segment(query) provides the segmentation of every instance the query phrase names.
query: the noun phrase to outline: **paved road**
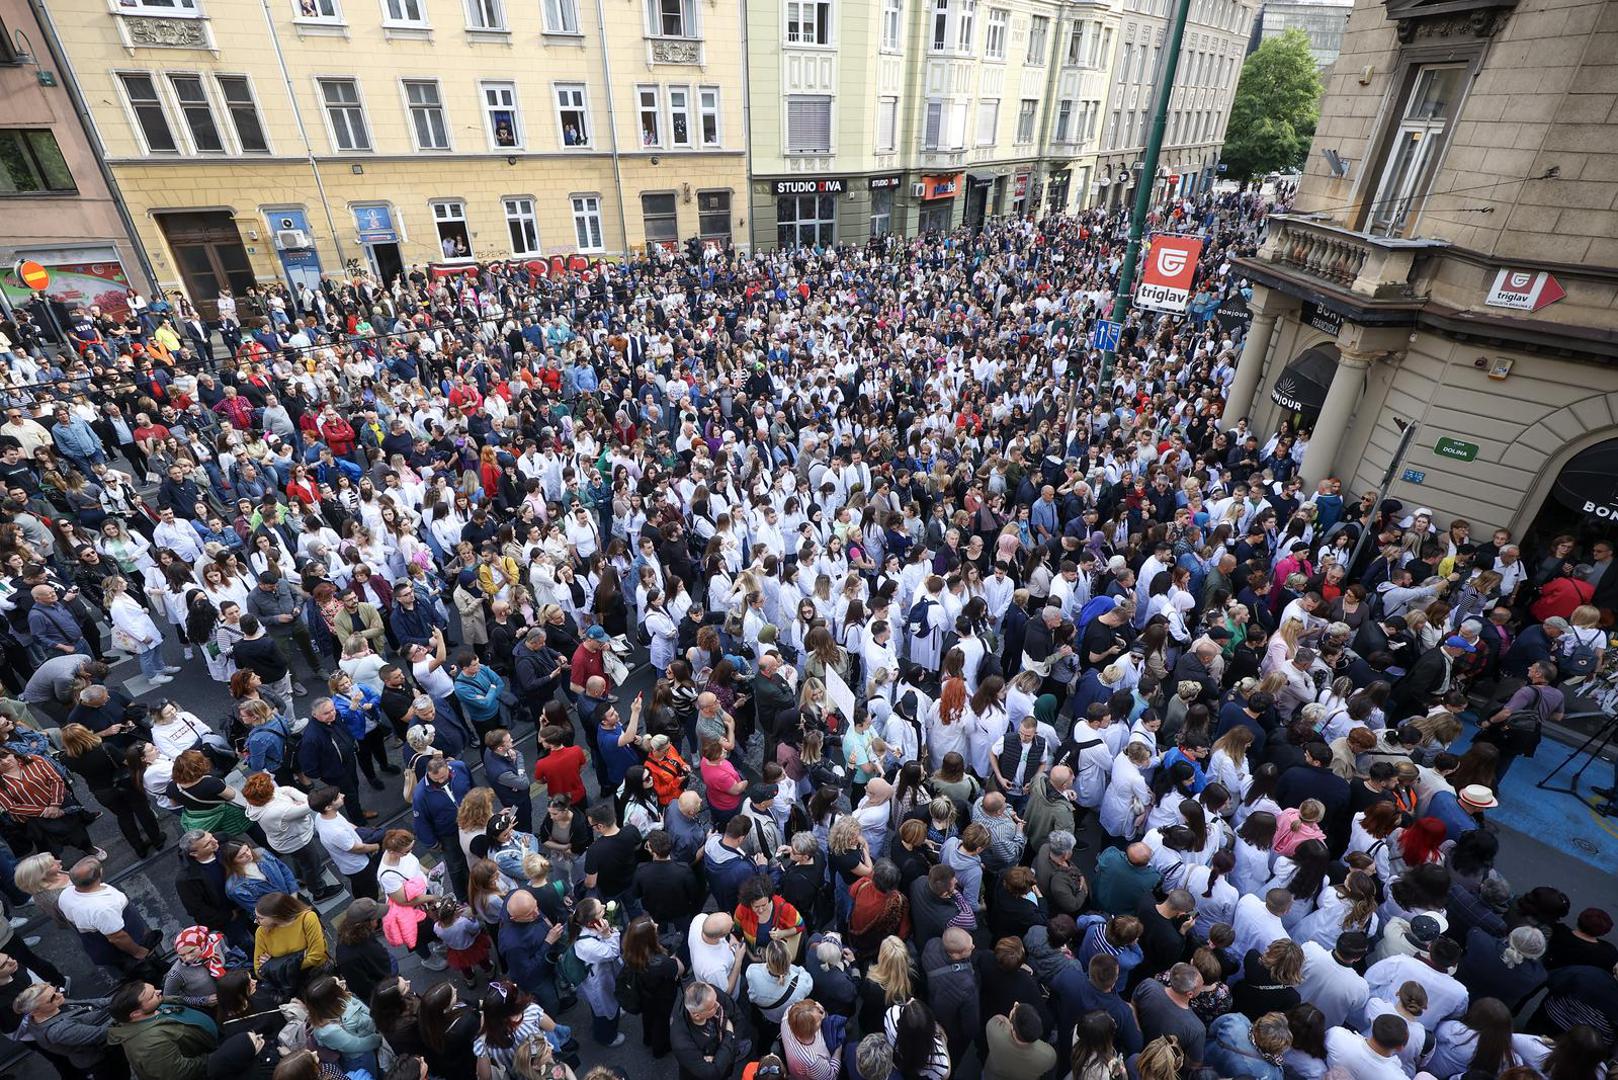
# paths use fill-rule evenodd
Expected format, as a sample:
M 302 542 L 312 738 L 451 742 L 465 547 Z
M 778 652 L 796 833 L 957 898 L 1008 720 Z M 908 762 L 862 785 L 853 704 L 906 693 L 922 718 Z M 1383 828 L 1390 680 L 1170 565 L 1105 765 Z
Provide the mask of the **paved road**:
M 1571 796 L 1540 791 L 1532 783 L 1562 759 L 1567 749 L 1547 741 L 1541 758 L 1509 776 L 1499 820 L 1501 841 L 1500 869 L 1519 891 L 1535 884 L 1554 883 L 1570 895 L 1575 912 L 1587 905 L 1612 905 L 1611 877 L 1604 865 L 1618 850 L 1618 822 L 1601 822 Z M 176 858 L 173 846 L 144 860 L 135 860 L 107 815 L 91 829 L 97 841 L 111 853 L 110 879 L 137 902 L 150 923 L 171 934 L 190 923 L 171 887 Z M 613 1065 L 632 1077 L 665 1075 L 673 1069 L 671 1061 L 655 1062 L 642 1044 L 639 1018 L 627 1015 L 622 1019 L 627 1042 L 615 1049 L 603 1049 L 590 1042 L 588 1009 L 582 1002 L 561 1019 L 572 1024 L 582 1044 L 586 1065 Z M 88 963 L 76 939 L 39 918 L 21 932 L 43 937 L 38 949 L 72 978 L 74 997 L 104 993 L 109 984 L 103 973 Z M 223 687 L 209 678 L 200 660 L 192 660 L 172 684 L 139 695 L 147 703 L 171 697 L 204 720 L 217 724 L 226 713 L 229 698 Z M 0 1039 L 0 1054 L 14 1058 L 3 1073 L 21 1080 L 49 1080 L 55 1073 L 42 1059 L 30 1054 L 17 1058 L 14 1046 Z M 381 811 L 380 824 L 396 819 L 408 826 L 409 809 L 399 797 L 398 784 L 389 782 L 383 792 L 364 791 L 366 806 Z M 399 968 L 420 990 L 447 976 L 422 969 L 413 955 L 404 952 Z M 624 697 L 650 689 L 650 669 L 638 666 L 622 691 Z M 523 724 L 518 739 L 528 762 L 532 763 L 533 733 Z M 348 904 L 345 893 L 321 908 L 328 919 Z M 115 683 L 137 674 L 132 661 L 114 670 Z M 1611 773 L 1599 765 L 1587 775 L 1603 783 Z M 967 1080 L 978 1073 L 974 1064 L 955 1074 Z M 593 770 L 585 770 L 592 797 L 596 794 Z M 171 839 L 178 836 L 178 821 L 166 825 Z M 1092 857 L 1101 845 L 1100 837 L 1090 836 Z M 300 712 L 308 707 L 309 697 L 296 701 Z M 471 753 L 467 764 L 481 771 Z

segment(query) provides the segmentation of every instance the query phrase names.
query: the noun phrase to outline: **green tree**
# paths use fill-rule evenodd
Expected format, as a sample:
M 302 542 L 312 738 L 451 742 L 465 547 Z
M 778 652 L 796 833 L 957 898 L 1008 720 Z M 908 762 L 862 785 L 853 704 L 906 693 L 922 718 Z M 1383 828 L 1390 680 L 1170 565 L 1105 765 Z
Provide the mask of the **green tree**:
M 1227 179 L 1243 181 L 1274 171 L 1300 167 L 1307 156 L 1319 116 L 1319 104 L 1324 88 L 1305 33 L 1291 28 L 1278 36 L 1267 40 L 1245 61 L 1234 98 L 1221 159 L 1227 166 Z

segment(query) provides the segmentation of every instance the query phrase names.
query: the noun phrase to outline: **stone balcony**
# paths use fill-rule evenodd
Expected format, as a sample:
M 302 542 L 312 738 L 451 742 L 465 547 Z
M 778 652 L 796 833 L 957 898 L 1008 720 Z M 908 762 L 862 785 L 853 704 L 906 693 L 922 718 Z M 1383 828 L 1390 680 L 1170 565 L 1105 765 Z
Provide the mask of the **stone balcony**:
M 1279 213 L 1270 218 L 1268 236 L 1256 259 L 1289 276 L 1300 276 L 1330 288 L 1345 291 L 1364 301 L 1411 301 L 1426 298 L 1432 254 L 1449 246 L 1447 240 L 1399 239 L 1371 236 L 1306 216 Z

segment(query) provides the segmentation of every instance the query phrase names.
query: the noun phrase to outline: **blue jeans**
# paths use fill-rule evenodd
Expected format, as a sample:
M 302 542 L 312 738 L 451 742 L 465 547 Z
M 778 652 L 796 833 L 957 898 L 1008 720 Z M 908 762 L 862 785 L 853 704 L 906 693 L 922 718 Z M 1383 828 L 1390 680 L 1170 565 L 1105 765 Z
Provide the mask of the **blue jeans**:
M 148 650 L 138 654 L 138 659 L 142 674 L 149 680 L 165 673 L 165 666 L 162 641 Z

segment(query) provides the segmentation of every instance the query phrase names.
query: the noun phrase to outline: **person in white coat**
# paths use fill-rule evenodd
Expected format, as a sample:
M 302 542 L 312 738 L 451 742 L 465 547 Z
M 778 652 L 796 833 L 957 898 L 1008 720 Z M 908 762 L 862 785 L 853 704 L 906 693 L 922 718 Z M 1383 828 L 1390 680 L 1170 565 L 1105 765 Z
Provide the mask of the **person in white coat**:
M 942 579 L 933 574 L 924 581 L 922 594 L 905 614 L 905 630 L 909 643 L 909 657 L 912 663 L 929 670 L 939 670 L 941 663 L 945 620 L 945 613 L 941 598 L 944 586 Z
M 1143 773 L 1151 762 L 1151 753 L 1143 743 L 1131 742 L 1112 762 L 1110 780 L 1107 784 L 1100 806 L 1100 824 L 1109 835 L 1119 839 L 1130 840 L 1139 835 L 1143 820 L 1152 803 L 1152 793 Z
M 660 590 L 654 589 L 647 594 L 646 610 L 643 621 L 647 633 L 650 637 L 650 661 L 658 678 L 662 678 L 667 666 L 677 657 L 678 627 L 673 617 L 666 611 L 664 596 Z
M 608 921 L 606 909 L 600 900 L 589 898 L 580 901 L 571 920 L 575 952 L 590 972 L 578 989 L 589 1005 L 592 1016 L 592 1032 L 597 1042 L 604 1047 L 616 1047 L 625 1041 L 625 1035 L 619 1031 L 620 1007 L 616 998 L 616 977 L 622 967 L 620 934 Z
M 1094 810 L 1101 806 L 1112 771 L 1116 753 L 1108 742 L 1107 731 L 1112 725 L 1111 716 L 1105 712 L 1075 724 L 1069 736 L 1069 742 L 1060 756 L 1061 763 L 1069 765 L 1074 770 L 1076 796 L 1079 805 Z
M 165 665 L 163 654 L 164 639 L 162 632 L 138 601 L 129 595 L 127 583 L 122 577 L 112 576 L 104 580 L 103 589 L 114 631 L 113 647 L 137 655 L 143 677 L 156 686 L 172 681 L 172 676 L 180 671 L 181 667 Z

